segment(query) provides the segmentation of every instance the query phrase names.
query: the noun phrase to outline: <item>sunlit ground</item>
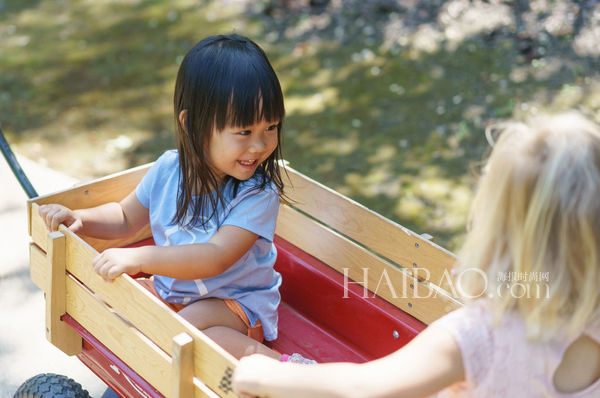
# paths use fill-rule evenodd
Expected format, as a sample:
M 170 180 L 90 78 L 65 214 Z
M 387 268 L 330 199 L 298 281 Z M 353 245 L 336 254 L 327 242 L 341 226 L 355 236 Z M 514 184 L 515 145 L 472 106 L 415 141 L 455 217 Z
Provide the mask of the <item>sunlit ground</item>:
M 473 173 L 487 148 L 483 133 L 486 126 L 496 121 L 575 107 L 600 122 L 600 77 L 599 72 L 600 6 L 592 0 L 586 8 L 576 8 L 570 1 L 532 2 L 524 11 L 505 2 L 449 1 L 393 2 L 330 1 L 325 7 L 310 7 L 308 1 L 289 1 L 286 9 L 277 1 L 42 1 L 0 0 L 0 123 L 16 151 L 81 179 L 95 178 L 154 160 L 162 151 L 173 146 L 172 91 L 178 64 L 191 46 L 209 34 L 237 32 L 251 37 L 264 47 L 283 83 L 287 109 L 284 154 L 294 168 L 416 232 L 432 234 L 438 243 L 454 251 L 460 244 L 473 188 Z

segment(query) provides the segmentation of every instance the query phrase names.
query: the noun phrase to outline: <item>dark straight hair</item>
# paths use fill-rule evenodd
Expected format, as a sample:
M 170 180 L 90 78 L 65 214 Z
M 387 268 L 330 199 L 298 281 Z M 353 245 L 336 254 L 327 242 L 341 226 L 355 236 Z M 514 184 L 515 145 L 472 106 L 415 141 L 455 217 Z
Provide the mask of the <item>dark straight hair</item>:
M 210 168 L 208 162 L 208 147 L 213 130 L 223 130 L 226 126 L 245 127 L 261 121 L 278 122 L 278 144 L 275 150 L 257 169 L 255 175 L 259 177 L 258 189 L 263 189 L 272 182 L 278 187 L 279 195 L 283 196 L 283 184 L 278 165 L 281 155 L 281 135 L 285 110 L 280 83 L 265 53 L 258 45 L 248 38 L 233 34 L 208 37 L 196 44 L 185 56 L 179 68 L 174 91 L 174 110 L 180 171 L 176 213 L 173 219 L 173 223 L 206 226 L 207 222 L 215 216 L 219 204 L 225 205 L 223 194 L 219 188 L 219 181 Z M 241 181 L 231 177 L 226 177 L 225 183 L 230 179 L 234 179 L 234 196 Z M 179 114 L 186 110 L 185 126 L 180 125 Z

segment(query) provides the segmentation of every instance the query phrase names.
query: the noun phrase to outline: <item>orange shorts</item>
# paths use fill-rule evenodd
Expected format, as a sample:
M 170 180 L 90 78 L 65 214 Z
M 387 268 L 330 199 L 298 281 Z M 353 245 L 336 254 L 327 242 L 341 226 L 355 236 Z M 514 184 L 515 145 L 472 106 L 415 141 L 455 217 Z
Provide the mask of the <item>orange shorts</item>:
M 249 337 L 259 342 L 264 341 L 264 336 L 261 322 L 259 319 L 254 327 L 252 327 L 246 313 L 238 302 L 232 299 L 223 299 L 224 302 L 230 310 L 234 313 L 241 319 L 248 329 L 247 334 Z M 164 303 L 170 308 L 177 312 L 184 308 L 186 305 L 166 302 L 158 293 L 154 287 L 153 278 L 140 278 L 135 280 L 141 285 Z

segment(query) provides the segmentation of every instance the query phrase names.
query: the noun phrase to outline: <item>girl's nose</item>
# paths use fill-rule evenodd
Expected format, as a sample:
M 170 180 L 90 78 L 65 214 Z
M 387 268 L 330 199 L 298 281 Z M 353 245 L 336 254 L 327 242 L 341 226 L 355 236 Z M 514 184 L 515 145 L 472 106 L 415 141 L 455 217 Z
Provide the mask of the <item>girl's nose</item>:
M 267 146 L 265 141 L 264 138 L 260 137 L 256 137 L 252 142 L 250 148 L 251 152 L 260 152 L 264 151 Z

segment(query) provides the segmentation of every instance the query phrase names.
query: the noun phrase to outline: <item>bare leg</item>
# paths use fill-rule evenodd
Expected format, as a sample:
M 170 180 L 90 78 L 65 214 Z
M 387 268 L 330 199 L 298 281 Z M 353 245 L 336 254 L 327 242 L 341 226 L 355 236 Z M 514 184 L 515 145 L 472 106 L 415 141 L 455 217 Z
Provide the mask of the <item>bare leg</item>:
M 281 355 L 262 344 L 244 334 L 230 328 L 222 326 L 215 326 L 203 330 L 211 339 L 224 348 L 235 357 L 239 359 L 244 356 L 250 355 L 256 353 L 268 356 L 277 360 L 281 360 Z
M 281 355 L 251 338 L 247 336 L 248 328 L 237 314 L 233 313 L 227 306 L 223 300 L 214 298 L 208 298 L 192 303 L 181 310 L 177 313 L 196 327 L 204 332 L 214 341 L 238 359 L 244 356 L 255 353 L 259 353 L 276 359 L 280 359 Z

